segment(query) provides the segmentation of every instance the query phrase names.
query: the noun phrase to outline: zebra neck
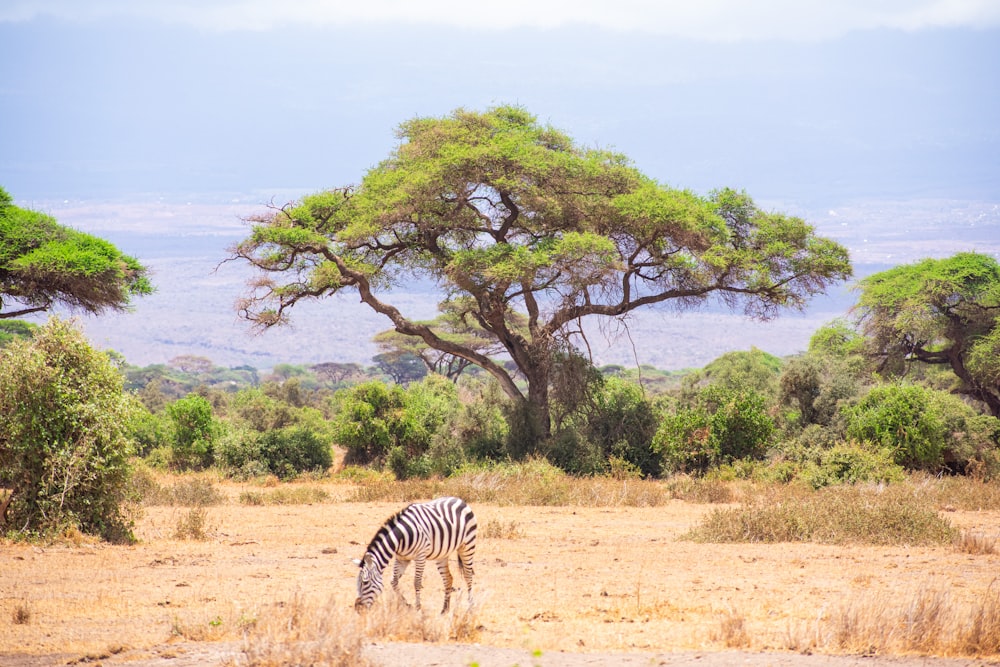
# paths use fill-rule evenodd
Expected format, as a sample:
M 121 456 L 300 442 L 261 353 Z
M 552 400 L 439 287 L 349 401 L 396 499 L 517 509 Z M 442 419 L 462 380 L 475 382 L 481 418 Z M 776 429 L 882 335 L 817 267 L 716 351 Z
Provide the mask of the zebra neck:
M 394 518 L 385 524 L 376 534 L 367 548 L 366 553 L 371 555 L 373 560 L 377 565 L 379 569 L 384 569 L 400 549 L 402 539 L 406 534 L 399 530 Z

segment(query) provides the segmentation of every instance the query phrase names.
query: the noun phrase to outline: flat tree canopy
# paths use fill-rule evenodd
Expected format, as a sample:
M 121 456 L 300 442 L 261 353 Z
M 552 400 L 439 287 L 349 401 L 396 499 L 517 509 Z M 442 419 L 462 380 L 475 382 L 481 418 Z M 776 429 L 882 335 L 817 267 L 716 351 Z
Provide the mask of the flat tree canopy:
M 622 317 L 639 308 L 669 301 L 679 307 L 694 307 L 714 296 L 756 318 L 771 318 L 784 308 L 801 308 L 809 297 L 852 275 L 847 249 L 818 235 L 802 219 L 760 210 L 745 193 L 725 189 L 703 196 L 666 186 L 640 173 L 623 154 L 576 145 L 571 138 L 517 107 L 501 106 L 482 112 L 459 110 L 444 118 L 413 118 L 398 129 L 399 145 L 388 158 L 367 172 L 359 185 L 329 190 L 252 218 L 252 233 L 232 251 L 262 271 L 238 307 L 246 318 L 265 328 L 285 321 L 296 302 L 348 291 L 356 292 L 364 303 L 388 317 L 397 332 L 422 339 L 426 345 L 478 365 L 497 379 L 507 395 L 524 408 L 540 439 L 549 434 L 549 381 L 556 352 L 566 348 L 582 317 Z M 428 278 L 441 288 L 442 310 L 468 318 L 497 340 L 528 384 L 525 393 L 505 365 L 424 322 L 410 320 L 387 300 L 392 286 Z
M 1000 418 L 1000 264 L 988 255 L 966 252 L 944 259 L 926 259 L 913 264 L 903 265 L 869 276 L 860 282 L 861 293 L 857 307 L 867 353 L 875 361 L 879 371 L 894 374 L 904 373 L 911 362 L 947 365 L 959 379 L 957 391 L 985 403 L 992 415 Z
M 132 296 L 149 294 L 153 291 L 146 269 L 135 259 L 122 253 L 112 244 L 102 239 L 59 225 L 51 216 L 13 205 L 11 196 L 0 187 L 0 319 L 17 317 L 46 310 L 57 304 L 95 314 L 110 310 L 126 310 Z

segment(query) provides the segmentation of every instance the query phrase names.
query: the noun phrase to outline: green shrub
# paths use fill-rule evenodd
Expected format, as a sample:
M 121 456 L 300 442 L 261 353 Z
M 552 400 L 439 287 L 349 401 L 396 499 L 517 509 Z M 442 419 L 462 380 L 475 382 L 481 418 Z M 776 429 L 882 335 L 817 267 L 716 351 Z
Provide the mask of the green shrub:
M 136 455 L 145 457 L 155 450 L 161 448 L 169 448 L 171 444 L 171 425 L 168 419 L 163 416 L 152 413 L 141 404 L 129 426 L 130 435 L 136 446 Z
M 638 469 L 644 476 L 651 477 L 660 475 L 662 457 L 653 451 L 652 444 L 659 425 L 659 417 L 651 401 L 647 399 L 640 385 L 618 378 L 611 377 L 606 379 L 602 388 L 596 395 L 594 408 L 587 416 L 586 424 L 588 439 L 598 445 L 606 462 L 616 459 Z
M 123 389 L 123 377 L 105 354 L 90 347 L 82 334 L 69 323 L 53 317 L 30 341 L 15 341 L 0 351 L 0 485 L 10 490 L 6 499 L 0 503 L 0 526 L 26 534 L 58 531 L 70 525 L 113 541 L 132 540 L 130 460 L 135 448 L 127 433 L 138 405 Z
M 303 427 L 294 426 L 260 433 L 250 429 L 234 429 L 218 441 L 216 449 L 216 462 L 230 475 L 245 479 L 270 474 L 288 480 L 306 472 L 324 472 L 333 464 L 330 445 L 311 430 Z
M 767 414 L 763 397 L 752 390 L 736 390 L 710 384 L 697 394 L 690 405 L 676 407 L 674 411 L 665 415 L 655 436 L 653 447 L 663 458 L 664 471 L 703 473 L 711 468 L 740 459 L 758 459 L 763 457 L 775 428 L 773 421 Z
M 583 431 L 570 425 L 552 436 L 549 443 L 546 458 L 561 469 L 571 474 L 578 475 L 589 475 L 600 474 L 606 471 L 608 463 L 601 446 L 591 441 L 579 431 Z
M 405 391 L 398 385 L 389 386 L 379 381 L 369 381 L 338 392 L 342 397 L 338 413 L 334 419 L 335 441 L 347 449 L 346 464 L 366 464 L 383 461 L 404 430 L 401 420 L 405 407 Z
M 213 460 L 213 443 L 218 433 L 219 429 L 212 415 L 212 407 L 208 400 L 198 394 L 191 394 L 166 406 L 166 412 L 172 422 L 174 433 L 171 445 L 172 453 L 172 465 L 183 470 L 191 469 L 200 470 L 210 466 Z
M 411 384 L 406 390 L 397 385 L 391 387 L 377 381 L 367 382 L 340 392 L 338 413 L 334 420 L 334 438 L 349 451 L 344 461 L 349 464 L 365 464 L 388 465 L 403 477 L 428 475 L 432 467 L 426 456 L 436 436 L 447 428 L 459 408 L 457 391 L 453 383 L 438 375 L 429 375 L 420 382 Z
M 822 450 L 818 461 L 806 464 L 799 477 L 815 489 L 835 484 L 852 484 L 862 482 L 899 482 L 906 478 L 904 469 L 894 462 L 891 453 L 883 449 L 872 449 L 856 443 L 839 443 L 830 448 Z
M 889 449 L 895 462 L 909 469 L 938 470 L 943 466 L 947 431 L 940 410 L 935 409 L 934 397 L 935 391 L 918 385 L 897 382 L 875 386 L 854 406 L 845 408 L 846 432 L 849 438 L 872 443 L 875 447 Z

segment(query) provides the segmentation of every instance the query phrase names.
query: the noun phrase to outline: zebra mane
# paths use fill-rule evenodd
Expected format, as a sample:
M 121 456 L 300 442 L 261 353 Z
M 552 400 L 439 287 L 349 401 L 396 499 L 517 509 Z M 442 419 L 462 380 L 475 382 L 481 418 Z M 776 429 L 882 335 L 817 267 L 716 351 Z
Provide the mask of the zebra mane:
M 386 535 L 397 522 L 400 518 L 413 505 L 411 504 L 396 512 L 383 522 L 380 528 L 378 529 L 368 545 L 365 553 L 369 553 L 373 551 L 373 547 Z

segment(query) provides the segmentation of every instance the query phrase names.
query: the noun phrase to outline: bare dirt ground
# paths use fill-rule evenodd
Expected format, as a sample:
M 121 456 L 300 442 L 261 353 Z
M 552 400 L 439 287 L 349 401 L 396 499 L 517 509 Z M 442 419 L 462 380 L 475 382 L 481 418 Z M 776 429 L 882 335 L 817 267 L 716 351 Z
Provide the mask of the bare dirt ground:
M 419 642 L 384 635 L 365 647 L 365 657 L 383 666 L 449 665 L 572 667 L 587 665 L 796 665 L 842 667 L 857 665 L 996 665 L 997 655 L 974 660 L 941 657 L 837 655 L 825 621 L 849 605 L 904 600 L 922 588 L 944 591 L 951 606 L 971 605 L 1000 583 L 1000 554 L 969 555 L 951 547 L 883 547 L 800 544 L 698 544 L 677 539 L 714 507 L 677 501 L 657 508 L 512 507 L 474 505 L 481 529 L 476 565 L 474 628 L 456 641 Z M 112 546 L 86 541 L 46 547 L 0 543 L 0 665 L 23 667 L 85 662 L 140 667 L 212 665 L 240 655 L 245 629 L 303 598 L 332 607 L 344 618 L 352 618 L 356 568 L 349 560 L 359 556 L 381 522 L 400 507 L 396 504 L 331 502 L 293 506 L 243 506 L 236 502 L 240 487 L 230 485 L 231 503 L 208 508 L 206 540 L 177 540 L 173 534 L 188 508 L 150 507 L 138 525 L 139 545 Z M 956 527 L 996 534 L 1000 531 L 999 512 L 949 512 L 947 517 Z M 436 615 L 441 599 L 440 577 L 428 567 L 423 596 L 426 610 Z M 506 528 L 493 537 L 481 534 L 489 523 Z M 412 573 L 408 573 L 401 590 L 412 600 Z M 334 484 L 330 493 L 344 495 Z

